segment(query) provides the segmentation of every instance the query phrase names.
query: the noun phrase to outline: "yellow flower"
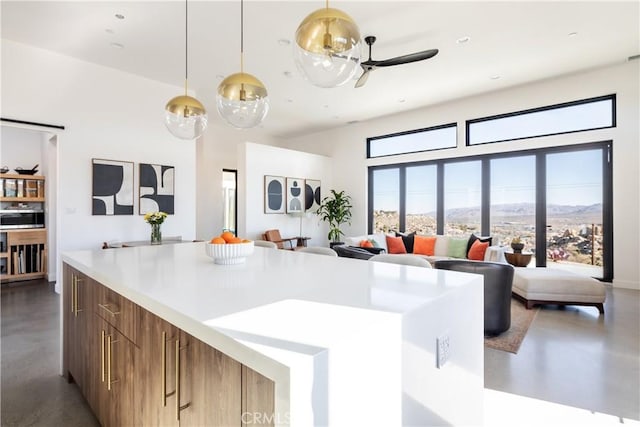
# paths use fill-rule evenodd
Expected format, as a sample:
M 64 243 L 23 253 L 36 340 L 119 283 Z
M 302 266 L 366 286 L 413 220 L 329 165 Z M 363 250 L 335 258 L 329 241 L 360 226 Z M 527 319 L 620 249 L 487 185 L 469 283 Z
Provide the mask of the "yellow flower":
M 144 215 L 144 219 L 147 223 L 152 224 L 162 224 L 167 216 L 169 216 L 164 212 L 159 211 L 161 212 L 150 212 Z

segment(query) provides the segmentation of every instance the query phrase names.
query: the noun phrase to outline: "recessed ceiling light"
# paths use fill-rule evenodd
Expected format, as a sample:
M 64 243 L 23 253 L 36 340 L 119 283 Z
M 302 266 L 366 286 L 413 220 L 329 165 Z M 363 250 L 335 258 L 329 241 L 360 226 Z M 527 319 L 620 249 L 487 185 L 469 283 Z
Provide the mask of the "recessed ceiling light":
M 117 19 L 121 20 L 125 19 L 125 16 L 121 14 L 116 14 L 114 15 Z
M 291 44 L 290 40 L 286 39 L 279 39 L 278 42 L 279 45 L 282 46 L 287 46 Z
M 470 41 L 470 36 L 463 36 L 456 40 L 456 43 L 459 44 L 464 44 Z
M 284 71 L 283 75 L 284 73 L 284 77 L 285 76 L 289 78 L 291 78 L 293 75 L 294 74 L 290 71 Z
M 120 43 L 112 42 L 114 43 L 110 43 L 110 46 L 117 49 L 123 49 L 124 47 L 124 45 Z
M 490 76 L 490 79 L 493 80 L 497 80 L 501 78 L 501 76 L 499 75 L 494 75 Z
M 112 29 L 108 28 L 104 30 L 106 31 L 105 32 L 109 34 L 113 34 L 116 32 Z
M 572 32 L 568 33 L 568 36 L 570 37 L 574 37 L 578 35 L 578 33 L 576 32 Z

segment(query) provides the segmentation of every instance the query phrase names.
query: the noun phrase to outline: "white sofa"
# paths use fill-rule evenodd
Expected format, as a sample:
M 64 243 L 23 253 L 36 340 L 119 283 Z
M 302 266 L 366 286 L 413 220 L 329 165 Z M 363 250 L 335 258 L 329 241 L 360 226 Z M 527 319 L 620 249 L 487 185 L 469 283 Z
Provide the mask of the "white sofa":
M 415 254 L 413 255 L 423 257 L 433 264 L 433 262 L 444 259 L 456 259 L 447 255 L 448 251 L 450 236 L 437 235 L 433 256 Z M 373 239 L 379 247 L 383 248 L 388 253 L 385 233 L 377 233 L 351 237 L 345 237 L 345 245 L 359 247 L 361 241 Z M 490 246 L 485 253 L 484 261 L 492 262 L 507 263 L 504 254 L 507 247 L 495 246 Z

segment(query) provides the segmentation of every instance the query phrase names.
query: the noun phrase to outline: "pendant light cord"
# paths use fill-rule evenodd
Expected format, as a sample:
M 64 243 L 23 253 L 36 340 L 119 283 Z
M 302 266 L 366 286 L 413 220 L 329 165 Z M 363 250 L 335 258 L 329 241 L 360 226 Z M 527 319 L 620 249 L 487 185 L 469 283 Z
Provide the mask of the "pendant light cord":
M 188 0 L 185 0 L 185 95 L 186 97 L 188 91 L 187 87 L 188 75 Z
M 240 48 L 241 56 L 241 73 L 243 73 L 244 53 L 244 13 L 243 0 L 241 0 L 241 21 L 240 25 L 241 29 L 241 50 Z

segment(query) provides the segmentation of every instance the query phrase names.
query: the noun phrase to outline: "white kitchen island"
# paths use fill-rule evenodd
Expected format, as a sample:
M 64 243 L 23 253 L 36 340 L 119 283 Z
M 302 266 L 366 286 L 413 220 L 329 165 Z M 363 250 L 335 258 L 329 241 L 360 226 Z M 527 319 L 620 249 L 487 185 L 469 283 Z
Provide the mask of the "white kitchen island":
M 67 252 L 62 257 L 64 262 L 143 308 L 272 380 L 276 383 L 274 425 L 323 426 L 482 425 L 483 379 L 483 289 L 482 276 L 256 247 L 246 263 L 237 265 L 218 265 L 205 255 L 204 242 L 184 244 Z M 437 341 L 443 342 L 448 359 L 438 368 Z M 243 414 L 243 421 L 249 425 L 256 414 Z

